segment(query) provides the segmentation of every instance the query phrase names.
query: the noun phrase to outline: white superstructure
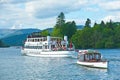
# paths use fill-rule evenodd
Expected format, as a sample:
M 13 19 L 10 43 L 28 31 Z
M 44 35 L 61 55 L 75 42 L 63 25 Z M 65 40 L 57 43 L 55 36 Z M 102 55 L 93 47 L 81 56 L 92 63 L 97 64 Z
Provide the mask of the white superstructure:
M 23 55 L 33 56 L 48 57 L 69 57 L 73 56 L 73 55 L 75 52 L 74 47 L 72 43 L 69 44 L 67 38 L 67 36 L 64 36 L 64 39 L 63 39 L 59 37 L 55 37 L 47 36 L 48 37 L 40 36 L 28 36 L 24 44 L 24 46 L 21 51 Z

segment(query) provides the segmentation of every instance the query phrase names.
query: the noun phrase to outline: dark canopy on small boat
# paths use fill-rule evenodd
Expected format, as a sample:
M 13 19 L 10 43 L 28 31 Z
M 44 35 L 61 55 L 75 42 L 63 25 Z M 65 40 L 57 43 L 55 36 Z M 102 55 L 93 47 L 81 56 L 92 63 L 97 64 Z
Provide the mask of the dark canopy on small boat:
M 85 53 L 88 54 L 99 54 L 99 55 L 101 54 L 97 51 L 93 50 L 87 50 L 89 51 Z

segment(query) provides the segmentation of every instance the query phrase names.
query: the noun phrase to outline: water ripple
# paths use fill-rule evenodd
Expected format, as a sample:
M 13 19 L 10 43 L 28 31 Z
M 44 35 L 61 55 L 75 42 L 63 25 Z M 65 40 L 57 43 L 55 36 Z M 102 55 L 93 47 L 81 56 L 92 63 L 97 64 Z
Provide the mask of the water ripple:
M 81 66 L 77 64 L 76 63 L 77 59 L 75 58 L 45 58 L 35 57 L 21 56 L 20 50 L 19 49 L 9 48 L 3 48 L 5 49 L 0 49 L 0 80 L 119 80 L 120 78 L 120 68 L 119 70 L 120 64 L 120 49 L 115 49 L 109 50 L 111 49 L 105 50 L 100 50 L 105 58 L 109 61 L 109 67 L 110 68 L 106 69 L 88 68 L 88 67 Z

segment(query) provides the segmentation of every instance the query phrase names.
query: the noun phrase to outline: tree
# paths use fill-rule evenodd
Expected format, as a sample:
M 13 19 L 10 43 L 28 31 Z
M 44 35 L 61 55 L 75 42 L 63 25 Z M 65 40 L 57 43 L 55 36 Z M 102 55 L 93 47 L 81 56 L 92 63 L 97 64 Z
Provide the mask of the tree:
M 110 20 L 109 25 L 110 28 L 113 28 L 113 24 L 112 20 Z
M 114 48 L 115 46 L 113 36 L 109 36 L 109 38 L 107 38 L 105 44 L 105 48 Z
M 115 46 L 120 48 L 120 25 L 116 27 L 114 31 L 115 31 L 114 39 L 115 45 Z
M 65 17 L 63 12 L 62 12 L 58 15 L 57 20 L 55 27 L 60 27 L 64 25 L 65 23 Z
M 52 36 L 57 37 L 63 37 L 62 32 L 61 34 L 61 29 L 56 27 L 53 29 Z
M 4 44 L 2 40 L 0 40 L 0 47 L 10 47 L 8 45 Z
M 106 26 L 109 28 L 113 29 L 114 28 L 113 23 L 113 21 L 111 20 L 108 22 L 107 22 Z
M 102 20 L 100 24 L 100 26 L 104 28 L 105 26 L 105 24 L 103 20 Z
M 94 25 L 95 26 L 99 25 L 95 22 Z
M 78 48 L 85 48 L 83 49 L 88 48 L 120 48 L 120 22 L 113 22 L 111 21 L 106 24 L 105 24 L 102 20 L 100 24 L 95 23 L 93 27 L 91 28 L 87 27 L 81 30 L 79 30 L 73 35 L 71 39 L 75 45 L 77 49 Z
M 56 23 L 56 24 L 53 30 L 52 35 L 52 36 L 63 37 L 64 35 L 68 36 L 68 40 L 69 39 L 71 38 L 74 33 L 75 35 L 76 29 L 77 31 L 76 24 L 73 20 L 72 22 L 67 22 L 65 23 L 64 17 L 65 19 L 64 13 L 61 12 L 58 17 Z
M 82 38 L 82 30 L 79 30 L 77 31 L 76 32 L 72 37 L 71 40 L 75 46 L 75 48 L 79 48 L 77 49 L 82 48 L 83 43 L 84 45 Z
M 72 22 L 68 22 L 65 24 L 66 25 L 62 27 L 62 33 L 63 35 L 67 35 L 69 39 L 71 38 L 74 33 L 75 35 L 76 30 L 77 32 L 76 24 L 73 20 Z
M 87 20 L 85 23 L 85 27 L 91 27 L 91 21 L 88 17 Z
M 83 48 L 83 49 L 87 48 L 91 48 L 92 46 L 91 45 L 92 43 L 90 42 L 93 42 L 91 38 L 92 34 L 92 28 L 84 28 L 83 30 L 79 30 L 73 35 L 71 39 L 73 42 L 76 48 Z
M 62 29 L 65 25 L 65 17 L 63 12 L 62 12 L 58 15 L 57 19 L 56 24 L 54 27 L 52 34 L 52 36 L 63 37 L 64 35 L 63 36 L 63 31 L 62 30 L 64 29 Z
M 39 33 L 43 36 L 48 36 L 49 35 L 49 31 L 47 30 L 43 30 L 43 31 Z
M 3 43 L 0 39 L 0 47 L 3 46 Z

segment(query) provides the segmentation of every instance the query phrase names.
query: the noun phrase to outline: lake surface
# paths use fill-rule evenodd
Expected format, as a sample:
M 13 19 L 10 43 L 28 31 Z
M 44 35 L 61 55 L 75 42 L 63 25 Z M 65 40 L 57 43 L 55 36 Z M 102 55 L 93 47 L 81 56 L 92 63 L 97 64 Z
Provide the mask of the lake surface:
M 21 49 L 11 48 L 0 48 L 0 80 L 120 80 L 120 49 L 101 49 L 99 50 L 103 55 L 109 62 L 109 69 L 102 69 L 90 68 L 78 65 L 79 64 L 76 64 L 77 59 L 75 58 L 44 58 L 36 57 L 22 56 L 20 50 Z

